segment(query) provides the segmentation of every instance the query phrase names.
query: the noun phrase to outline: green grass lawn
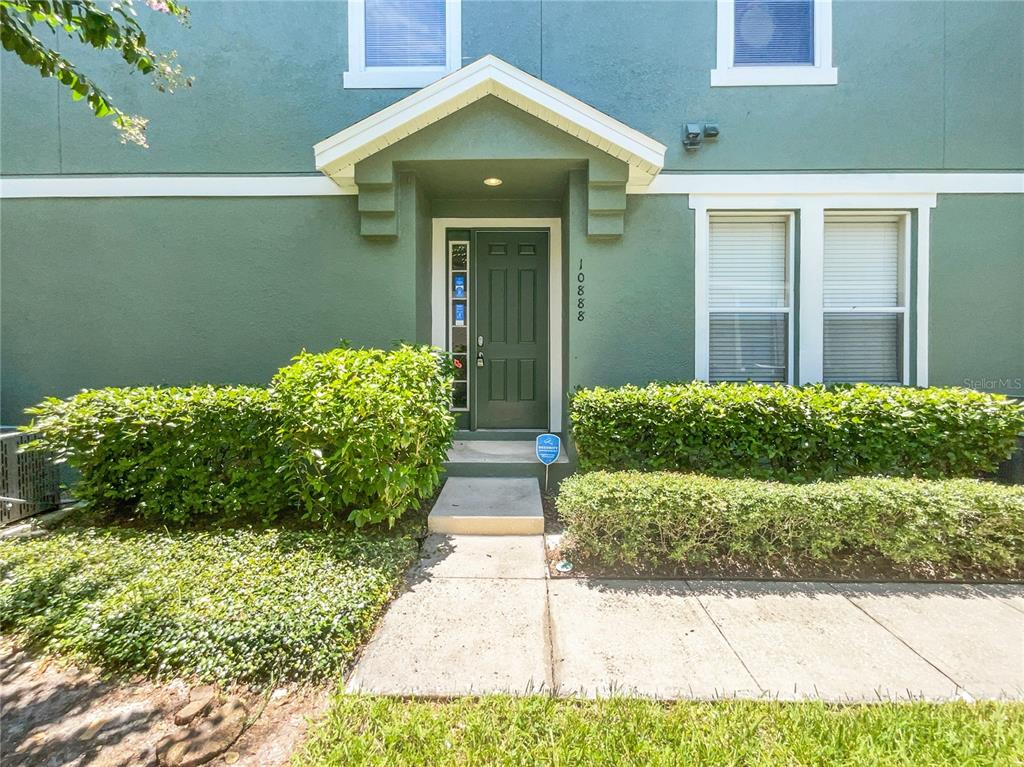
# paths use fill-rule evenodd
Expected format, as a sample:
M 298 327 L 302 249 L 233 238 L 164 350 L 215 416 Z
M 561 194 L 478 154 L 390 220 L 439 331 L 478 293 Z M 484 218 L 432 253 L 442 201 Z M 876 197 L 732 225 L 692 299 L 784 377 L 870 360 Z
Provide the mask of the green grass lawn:
M 588 701 L 532 697 L 520 699 L 501 696 L 459 699 L 449 702 L 418 702 L 366 696 L 338 695 L 326 719 L 314 730 L 304 751 L 295 756 L 296 767 L 358 767 L 366 765 L 401 767 L 408 765 L 478 767 L 497 765 L 569 767 L 726 767 L 792 767 L 800 764 L 827 767 L 904 765 L 908 767 L 996 767 L 1024 764 L 1024 704 L 889 704 L 830 706 L 821 703 L 699 702 L 661 703 L 639 699 Z
M 65 525 L 46 538 L 0 541 L 0 630 L 33 649 L 91 663 L 111 672 L 140 672 L 154 677 L 191 676 L 212 681 L 264 684 L 285 680 L 318 681 L 337 678 L 366 638 L 417 551 L 412 524 L 387 532 L 239 529 L 175 531 L 81 524 Z

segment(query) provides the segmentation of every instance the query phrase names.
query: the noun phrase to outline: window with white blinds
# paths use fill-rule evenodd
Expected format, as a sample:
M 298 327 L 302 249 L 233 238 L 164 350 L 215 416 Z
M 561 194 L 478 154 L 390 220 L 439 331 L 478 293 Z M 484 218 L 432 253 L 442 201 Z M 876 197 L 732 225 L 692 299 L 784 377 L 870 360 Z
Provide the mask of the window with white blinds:
M 710 71 L 710 85 L 717 86 L 834 85 L 838 83 L 838 72 L 832 65 L 832 0 L 717 0 L 716 68 Z
M 415 88 L 427 85 L 461 66 L 461 0 L 348 0 L 348 49 L 349 66 L 344 76 L 344 87 L 349 88 Z
M 814 65 L 814 0 L 735 0 L 734 17 L 735 21 L 734 64 L 740 66 Z
M 446 61 L 446 49 L 445 0 L 365 0 L 365 63 L 367 67 L 411 67 L 444 66 Z
M 906 290 L 905 221 L 903 216 L 872 218 L 848 218 L 830 216 L 825 219 L 823 278 L 824 316 L 823 351 L 823 380 L 827 383 L 853 382 L 888 383 L 903 383 L 905 379 L 904 347 L 906 330 Z
M 785 382 L 789 379 L 790 293 L 789 283 L 790 259 L 790 217 L 756 217 L 714 216 L 710 219 L 708 263 L 709 354 L 709 378 L 713 381 Z

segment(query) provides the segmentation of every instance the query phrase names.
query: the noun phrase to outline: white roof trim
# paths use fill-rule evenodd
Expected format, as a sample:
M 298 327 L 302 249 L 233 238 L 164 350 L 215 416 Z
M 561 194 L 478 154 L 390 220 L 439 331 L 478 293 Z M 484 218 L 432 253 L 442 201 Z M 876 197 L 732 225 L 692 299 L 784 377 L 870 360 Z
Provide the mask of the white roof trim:
M 905 195 L 967 194 L 1024 194 L 1024 173 L 1015 172 L 887 173 L 850 173 L 700 174 L 663 172 L 640 193 L 658 195 L 701 195 L 714 202 L 707 205 L 712 209 L 721 203 L 728 207 L 736 198 L 788 198 L 778 204 L 781 209 L 793 208 L 796 198 L 810 196 L 859 196 L 861 201 L 853 206 L 873 207 L 876 196 L 886 206 L 896 206 L 894 198 Z M 354 194 L 356 190 L 345 191 L 323 175 L 288 175 L 282 174 L 219 176 L 195 174 L 191 175 L 0 176 L 0 199 L 37 198 L 236 197 L 312 197 Z
M 631 188 L 645 188 L 663 167 L 666 146 L 548 84 L 493 56 L 488 55 L 314 145 L 316 168 L 332 178 L 343 190 L 354 191 L 354 164 L 487 95 L 493 95 L 578 138 L 627 163 L 630 169 L 629 184 Z

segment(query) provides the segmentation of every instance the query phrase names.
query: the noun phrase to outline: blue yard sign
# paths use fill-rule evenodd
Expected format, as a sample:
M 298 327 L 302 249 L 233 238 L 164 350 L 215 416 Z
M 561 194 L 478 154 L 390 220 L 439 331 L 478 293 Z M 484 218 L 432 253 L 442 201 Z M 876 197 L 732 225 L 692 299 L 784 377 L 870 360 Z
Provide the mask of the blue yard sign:
M 538 460 L 546 466 L 550 465 L 558 459 L 560 452 L 560 439 L 558 435 L 554 434 L 542 434 L 537 436 L 536 441 L 536 453 Z

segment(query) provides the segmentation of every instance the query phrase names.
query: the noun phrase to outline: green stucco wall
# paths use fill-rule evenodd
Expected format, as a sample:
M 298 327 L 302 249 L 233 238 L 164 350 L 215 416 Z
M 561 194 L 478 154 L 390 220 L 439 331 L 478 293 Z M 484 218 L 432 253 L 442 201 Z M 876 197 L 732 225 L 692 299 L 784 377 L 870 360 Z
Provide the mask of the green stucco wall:
M 430 339 L 431 217 L 563 217 L 564 294 L 564 389 L 694 376 L 694 218 L 685 195 L 629 195 L 622 238 L 601 241 L 587 236 L 587 174 L 609 159 L 593 148 L 494 99 L 486 99 L 389 148 L 359 169 L 396 168 L 398 239 L 360 238 L 356 197 L 4 200 L 0 214 L 0 423 L 21 423 L 23 409 L 46 395 L 67 395 L 82 387 L 191 382 L 264 382 L 300 348 L 324 349 L 344 338 L 369 346 Z M 836 2 L 834 8 L 836 87 L 709 88 L 709 70 L 715 66 L 715 13 L 713 1 L 464 0 L 463 51 L 467 62 L 491 52 L 667 144 L 666 171 L 907 170 L 1019 170 L 1024 166 L 1024 2 Z M 404 90 L 344 90 L 346 18 L 343 2 L 227 2 L 195 1 L 190 31 L 155 16 L 152 40 L 178 50 L 184 68 L 197 76 L 195 88 L 168 97 L 155 94 L 142 78 L 124 79 L 109 58 L 74 50 L 75 58 L 120 95 L 125 109 L 151 117 L 151 150 L 120 146 L 112 129 L 5 53 L 0 54 L 0 171 L 5 174 L 309 174 L 314 143 L 408 94 Z M 966 385 L 1024 396 L 1024 195 L 942 195 L 931 218 L 930 383 Z M 720 123 L 722 137 L 692 154 L 681 150 L 681 124 L 706 118 Z M 494 193 L 453 182 L 481 177 L 474 162 L 506 158 L 509 183 Z M 586 319 L 576 317 L 581 259 Z
M 22 409 L 47 395 L 67 395 L 83 387 L 194 382 L 264 382 L 300 348 L 325 349 L 344 337 L 357 344 L 387 346 L 397 339 L 429 341 L 430 225 L 431 203 L 408 174 L 400 182 L 402 233 L 396 241 L 373 241 L 358 237 L 354 197 L 5 201 L 0 226 L 3 261 L 0 325 L 2 329 L 2 422 L 23 422 Z M 685 195 L 630 195 L 624 236 L 615 242 L 586 237 L 585 173 L 573 171 L 563 206 L 565 388 L 693 377 L 694 218 Z M 1024 199 L 1020 195 L 943 195 L 932 215 L 929 347 L 931 384 L 965 385 L 1022 396 L 1024 390 Z M 583 260 L 585 320 L 577 321 L 577 278 Z M 448 215 L 473 215 L 473 205 L 449 200 Z M 529 213 L 532 205 L 510 207 L 509 215 Z
M 582 172 L 575 172 L 570 187 L 568 231 L 567 320 L 569 342 L 567 391 L 579 386 L 607 385 L 612 386 L 630 382 L 641 384 L 660 379 L 689 380 L 694 376 L 694 216 L 686 196 L 629 195 L 625 219 L 625 235 L 618 240 L 598 241 L 587 238 L 585 222 L 585 183 Z M 582 323 L 577 315 L 580 263 L 582 259 L 585 313 Z
M 834 0 L 834 61 L 839 73 L 838 86 L 710 88 L 709 73 L 715 65 L 716 16 L 714 0 L 463 0 L 463 59 L 468 63 L 490 52 L 667 144 L 666 170 L 842 170 L 1021 169 L 1024 161 L 1024 3 L 1001 0 Z M 119 100 L 124 109 L 150 117 L 150 150 L 120 146 L 107 123 L 23 66 L 7 51 L 1 52 L 0 167 L 4 174 L 110 173 L 313 173 L 313 144 L 410 93 L 404 90 L 344 90 L 341 77 L 347 66 L 347 14 L 342 0 L 245 2 L 202 0 L 192 3 L 191 29 L 144 10 L 154 46 L 177 50 L 182 67 L 196 78 L 194 87 L 171 96 L 156 94 L 143 77 L 129 78 L 113 57 L 63 47 Z M 681 149 L 681 128 L 686 121 L 718 120 L 722 137 L 692 154 Z
M 959 385 L 1024 397 L 1024 195 L 942 195 L 933 214 L 931 249 L 929 346 L 930 382 L 934 385 Z
M 369 242 L 359 236 L 354 197 L 259 199 L 4 200 L 0 229 L 2 247 L 0 397 L 2 423 L 22 423 L 22 409 L 47 395 L 66 396 L 83 387 L 202 382 L 264 382 L 300 348 L 327 349 L 343 338 L 357 344 L 389 346 L 397 339 L 417 339 L 414 184 L 406 178 L 400 188 L 406 210 L 413 211 L 402 237 L 392 242 Z

